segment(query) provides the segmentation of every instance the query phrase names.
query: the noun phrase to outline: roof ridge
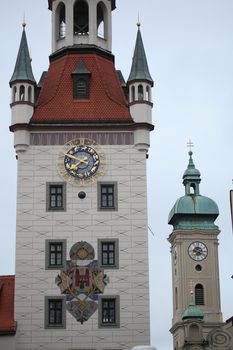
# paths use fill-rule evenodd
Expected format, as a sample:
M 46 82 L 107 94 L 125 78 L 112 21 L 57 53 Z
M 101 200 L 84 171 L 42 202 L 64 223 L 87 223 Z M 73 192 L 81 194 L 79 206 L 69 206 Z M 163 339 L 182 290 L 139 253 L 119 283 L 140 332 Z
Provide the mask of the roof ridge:
M 95 55 L 94 58 L 96 62 L 98 70 L 100 74 L 101 78 L 106 94 L 110 100 L 114 102 L 120 106 L 124 106 L 125 108 L 124 104 L 123 104 L 119 101 L 118 101 L 113 97 L 111 95 L 108 90 L 107 85 L 103 76 L 102 71 L 100 67 L 99 63 Z M 117 77 L 116 71 L 114 68 L 114 72 Z M 124 95 L 121 87 L 122 95 L 122 96 Z M 125 101 L 126 103 L 126 100 L 124 96 Z M 118 76 L 118 80 L 119 82 L 119 78 Z
M 55 98 L 56 95 L 59 88 L 61 79 L 65 70 L 65 68 L 68 58 L 68 56 L 66 56 L 63 63 L 62 60 L 63 61 L 62 57 L 61 59 L 58 59 L 58 61 L 60 60 L 63 64 L 63 67 L 60 72 L 60 76 L 57 80 L 56 86 L 54 90 L 53 95 L 48 99 L 44 103 L 40 104 L 40 94 L 38 100 L 36 104 L 36 108 L 38 108 L 38 110 L 49 103 L 51 101 Z M 44 84 L 45 84 L 48 77 L 48 75 L 47 73 L 45 77 Z

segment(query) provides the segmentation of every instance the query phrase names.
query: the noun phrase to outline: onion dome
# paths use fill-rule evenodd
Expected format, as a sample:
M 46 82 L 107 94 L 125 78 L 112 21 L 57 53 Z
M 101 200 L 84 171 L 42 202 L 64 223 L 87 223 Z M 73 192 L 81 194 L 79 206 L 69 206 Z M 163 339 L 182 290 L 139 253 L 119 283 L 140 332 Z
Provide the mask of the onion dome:
M 189 155 L 189 161 L 188 166 L 184 173 L 183 178 L 183 183 L 185 187 L 185 195 L 177 200 L 170 212 L 168 219 L 168 223 L 174 226 L 174 228 L 199 228 L 203 229 L 216 228 L 218 227 L 213 223 L 219 214 L 218 206 L 213 200 L 207 197 L 200 195 L 199 190 L 199 185 L 201 181 L 201 177 L 200 171 L 196 169 L 192 158 L 192 153 L 190 150 Z
M 192 295 L 191 300 L 188 306 L 188 307 L 184 312 L 182 316 L 182 320 L 191 319 L 202 319 L 204 318 L 204 314 L 202 310 L 197 307 L 193 297 L 193 294 L 190 295 Z

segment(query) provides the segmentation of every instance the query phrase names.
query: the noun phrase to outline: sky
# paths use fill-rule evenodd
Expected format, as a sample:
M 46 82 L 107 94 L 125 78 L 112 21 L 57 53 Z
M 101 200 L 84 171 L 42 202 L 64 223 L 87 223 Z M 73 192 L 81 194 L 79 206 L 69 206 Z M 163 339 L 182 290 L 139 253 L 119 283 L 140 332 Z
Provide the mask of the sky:
M 188 151 L 186 144 L 190 138 L 194 143 L 193 156 L 196 167 L 200 170 L 202 177 L 200 188 L 201 193 L 215 200 L 219 206 L 220 214 L 216 222 L 221 231 L 219 250 L 221 294 L 222 310 L 225 320 L 233 315 L 233 281 L 230 277 L 233 273 L 233 241 L 230 212 L 229 191 L 232 187 L 233 169 L 232 153 L 233 143 L 232 133 L 233 127 L 233 0 L 117 0 L 117 9 L 113 14 L 113 51 L 116 61 L 116 68 L 121 70 L 126 80 L 130 71 L 137 30 L 136 23 L 139 14 L 143 39 L 151 75 L 154 79 L 153 98 L 154 103 L 153 118 L 155 129 L 151 134 L 151 144 L 148 163 L 148 224 L 153 233 L 149 232 L 150 267 L 151 327 L 151 343 L 159 350 L 172 350 L 172 338 L 169 332 L 172 317 L 171 268 L 170 246 L 167 239 L 173 228 L 167 224 L 168 214 L 177 198 L 184 195 L 182 176 L 188 164 Z M 42 72 L 48 68 L 48 57 L 51 52 L 51 13 L 47 9 L 47 0 L 10 0 L 2 2 L 0 17 L 2 39 L 0 61 L 0 162 L 2 169 L 0 173 L 1 193 L 0 209 L 1 217 L 1 241 L 0 274 L 14 274 L 17 163 L 13 146 L 13 136 L 9 131 L 11 114 L 9 105 L 10 95 L 9 81 L 13 72 L 22 31 L 21 23 L 25 14 L 27 24 L 26 31 L 32 57 L 34 75 L 38 81 Z

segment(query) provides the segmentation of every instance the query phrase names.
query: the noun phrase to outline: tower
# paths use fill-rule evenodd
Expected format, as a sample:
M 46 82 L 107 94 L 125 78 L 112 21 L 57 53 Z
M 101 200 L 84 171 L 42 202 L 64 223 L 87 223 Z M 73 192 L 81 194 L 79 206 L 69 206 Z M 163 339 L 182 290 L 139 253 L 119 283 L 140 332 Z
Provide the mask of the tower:
M 192 153 L 190 150 L 188 166 L 183 176 L 183 184 L 185 187 L 185 195 L 177 200 L 169 215 L 168 222 L 173 226 L 173 230 L 168 239 L 171 244 L 172 268 L 173 308 L 173 316 L 171 332 L 174 340 L 174 349 L 178 350 L 185 349 L 197 350 L 202 349 L 216 349 L 231 348 L 232 344 L 232 339 L 229 333 L 224 330 L 224 324 L 222 320 L 220 301 L 219 275 L 218 258 L 218 239 L 219 229 L 214 223 L 219 214 L 218 208 L 215 202 L 211 199 L 200 194 L 199 185 L 201 181 L 199 170 L 196 169 L 192 158 Z M 190 298 L 190 292 L 192 292 L 191 301 Z
M 153 127 L 151 119 L 145 118 L 141 108 L 136 118 L 129 108 L 128 93 L 122 74 L 115 69 L 113 55 L 111 51 L 111 12 L 117 7 L 114 0 L 73 0 L 51 1 L 47 2 L 52 13 L 52 52 L 48 71 L 43 73 L 37 85 L 33 79 L 27 45 L 25 27 L 19 53 L 21 58 L 16 64 L 17 72 L 22 71 L 18 67 L 26 67 L 27 76 L 23 75 L 23 80 L 32 86 L 36 101 L 30 104 L 30 110 L 21 108 L 21 101 L 12 107 L 13 118 L 10 130 L 15 133 L 15 147 L 18 163 L 17 211 L 15 296 L 15 317 L 17 324 L 17 349 L 129 349 L 136 345 L 150 343 L 147 220 L 146 162 L 149 145 L 149 134 Z M 22 79 L 14 74 L 11 83 L 12 89 Z M 145 54 L 141 68 L 147 67 L 144 75 L 149 72 Z M 143 46 L 142 41 L 136 43 L 135 53 L 138 45 Z M 102 29 L 102 37 L 97 31 Z M 133 71 L 138 74 L 136 66 Z

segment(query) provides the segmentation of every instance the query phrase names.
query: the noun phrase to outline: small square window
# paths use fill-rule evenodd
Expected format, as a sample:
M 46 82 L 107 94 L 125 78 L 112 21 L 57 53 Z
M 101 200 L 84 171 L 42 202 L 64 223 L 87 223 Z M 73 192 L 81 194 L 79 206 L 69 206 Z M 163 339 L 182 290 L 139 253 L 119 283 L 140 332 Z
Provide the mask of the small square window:
M 99 265 L 107 269 L 118 269 L 119 267 L 119 243 L 118 239 L 99 239 L 98 242 L 98 251 Z
M 117 183 L 115 182 L 113 183 L 98 183 L 98 209 L 101 210 L 117 210 Z
M 120 301 L 119 296 L 99 296 L 99 328 L 119 328 L 120 326 Z
M 64 267 L 65 266 L 66 258 L 66 240 L 46 240 L 46 245 L 45 249 L 46 255 L 45 253 L 46 259 L 45 263 L 46 265 L 46 269 L 59 269 Z
M 47 183 L 46 186 L 46 210 L 49 211 L 65 211 L 66 209 L 66 184 L 64 183 Z
M 65 298 L 63 297 L 59 297 L 55 296 L 47 297 L 46 295 L 45 300 L 45 328 L 65 328 L 66 326 L 66 309 Z

